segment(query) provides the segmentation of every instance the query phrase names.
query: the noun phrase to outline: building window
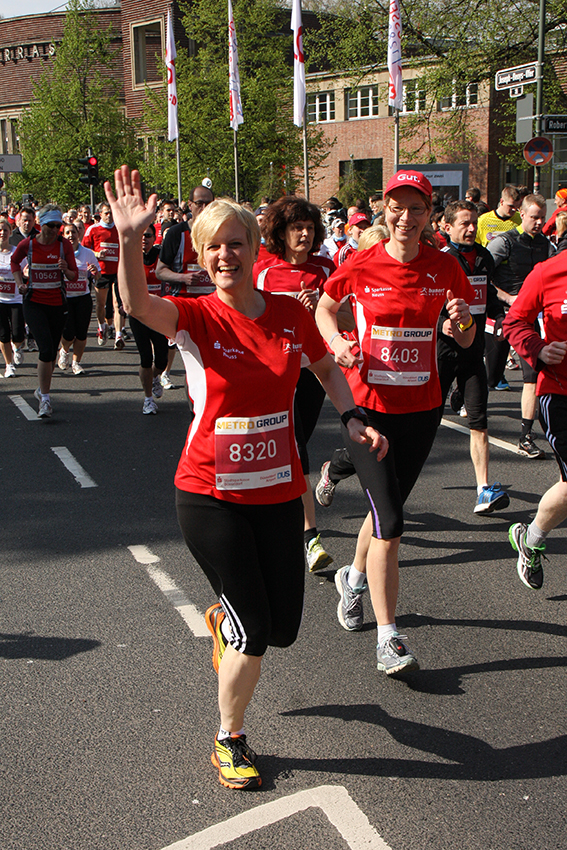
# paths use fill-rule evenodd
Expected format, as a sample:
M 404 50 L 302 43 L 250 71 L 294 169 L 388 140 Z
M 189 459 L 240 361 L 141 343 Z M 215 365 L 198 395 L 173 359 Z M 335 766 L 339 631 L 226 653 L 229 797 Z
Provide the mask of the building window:
M 356 160 L 353 158 L 345 161 L 339 161 L 339 176 L 343 186 L 350 184 L 358 193 L 365 191 L 368 195 L 383 191 L 383 162 L 382 158 L 367 159 Z
M 422 81 L 418 79 L 412 79 L 403 82 L 403 98 L 402 113 L 415 113 L 424 111 L 426 105 L 425 96 L 425 92 Z
M 378 86 L 373 87 L 364 87 L 354 90 L 347 90 L 346 96 L 347 98 L 347 106 L 346 113 L 349 120 L 378 116 L 379 107 L 378 96 Z
M 439 109 L 442 111 L 458 108 L 474 107 L 479 105 L 479 86 L 478 82 L 474 82 L 467 84 L 458 82 L 453 80 L 453 89 L 451 94 L 439 100 Z
M 325 92 L 319 92 L 307 95 L 307 120 L 311 123 L 317 123 L 335 121 L 335 96 L 334 91 L 327 91 Z
M 141 86 L 145 84 L 161 85 L 163 80 L 163 65 L 164 61 L 163 48 L 162 21 L 158 20 L 131 26 L 133 76 L 134 86 Z

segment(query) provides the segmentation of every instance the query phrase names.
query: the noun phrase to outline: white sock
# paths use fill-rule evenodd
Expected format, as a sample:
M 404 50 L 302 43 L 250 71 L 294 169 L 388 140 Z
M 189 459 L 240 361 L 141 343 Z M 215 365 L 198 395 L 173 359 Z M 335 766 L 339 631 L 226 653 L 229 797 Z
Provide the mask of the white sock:
M 545 545 L 545 539 L 548 533 L 539 528 L 533 520 L 526 531 L 525 542 L 529 549 L 540 548 Z
M 360 590 L 366 586 L 366 573 L 361 572 L 356 569 L 353 564 L 351 565 L 348 572 L 347 581 L 352 590 Z
M 217 735 L 217 740 L 221 741 L 232 736 L 239 736 L 245 734 L 244 728 L 236 732 L 230 732 L 226 730 L 221 726 Z
M 41 393 L 40 392 L 42 401 L 50 402 L 50 395 L 49 393 L 45 394 Z
M 385 642 L 397 632 L 396 624 L 395 623 L 384 625 L 378 625 L 378 645 L 383 646 Z
M 486 483 L 487 484 L 477 486 L 477 495 L 480 495 L 482 491 L 486 488 L 488 488 L 488 484 Z

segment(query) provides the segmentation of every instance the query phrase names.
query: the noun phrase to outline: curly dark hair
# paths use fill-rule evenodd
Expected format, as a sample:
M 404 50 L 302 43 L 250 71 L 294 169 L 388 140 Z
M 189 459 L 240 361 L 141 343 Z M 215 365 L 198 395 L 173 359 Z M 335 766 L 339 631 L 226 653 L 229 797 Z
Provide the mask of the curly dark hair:
M 311 253 L 317 251 L 325 238 L 326 232 L 323 225 L 319 208 L 314 204 L 301 197 L 291 196 L 283 196 L 268 207 L 265 213 L 261 228 L 265 241 L 265 247 L 271 253 L 275 254 L 281 258 L 285 257 L 286 250 L 285 239 L 285 232 L 287 225 L 299 221 L 310 220 L 314 222 L 315 232 Z

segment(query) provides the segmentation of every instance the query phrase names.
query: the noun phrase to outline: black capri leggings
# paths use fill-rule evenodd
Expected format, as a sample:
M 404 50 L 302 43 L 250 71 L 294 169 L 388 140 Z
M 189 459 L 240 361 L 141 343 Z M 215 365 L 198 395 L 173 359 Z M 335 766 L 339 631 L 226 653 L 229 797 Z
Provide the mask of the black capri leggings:
M 443 414 L 443 409 L 449 389 L 456 376 L 458 388 L 463 394 L 469 428 L 473 430 L 486 430 L 488 426 L 487 417 L 488 387 L 486 370 L 482 358 L 474 359 L 459 363 L 458 358 L 447 358 L 438 359 L 438 369 L 443 400 L 443 405 L 440 410 L 440 420 Z
M 368 499 L 373 522 L 373 535 L 379 539 L 389 539 L 400 537 L 403 531 L 403 506 L 415 484 L 433 445 L 439 421 L 439 407 L 434 410 L 399 414 L 387 414 L 367 409 L 369 424 L 389 439 L 389 449 L 385 458 L 377 463 L 375 453 L 370 453 L 367 445 L 361 445 L 350 440 L 347 429 L 341 424 L 342 435 L 364 492 Z
M 294 400 L 294 420 L 295 426 L 294 430 L 300 458 L 304 475 L 310 474 L 307 444 L 316 426 L 325 398 L 325 391 L 318 379 L 309 369 L 305 367 L 301 369 Z
M 24 318 L 29 327 L 38 346 L 39 352 L 39 360 L 43 362 L 50 362 L 55 361 L 67 313 L 67 305 L 48 305 L 24 299 L 23 306 Z
M 25 324 L 23 316 L 23 310 L 21 302 L 16 304 L 5 302 L 0 302 L 0 342 L 7 344 L 11 341 L 15 343 L 23 342 L 25 335 Z
M 67 303 L 68 313 L 62 335 L 67 342 L 72 342 L 75 338 L 79 341 L 86 340 L 93 306 L 92 297 L 90 293 L 68 298 Z
M 142 368 L 151 368 L 152 364 L 155 363 L 156 370 L 161 373 L 166 369 L 168 358 L 168 342 L 167 337 L 150 328 L 130 315 L 130 325 L 140 356 L 140 364 Z
M 270 505 L 249 505 L 223 501 L 211 496 L 196 494 L 176 489 L 176 502 L 178 519 L 186 544 L 209 581 L 226 614 L 232 630 L 231 645 L 239 652 L 254 656 L 263 656 L 268 646 L 287 647 L 295 641 L 302 618 L 305 568 L 303 545 L 303 506 L 300 498 L 288 502 Z

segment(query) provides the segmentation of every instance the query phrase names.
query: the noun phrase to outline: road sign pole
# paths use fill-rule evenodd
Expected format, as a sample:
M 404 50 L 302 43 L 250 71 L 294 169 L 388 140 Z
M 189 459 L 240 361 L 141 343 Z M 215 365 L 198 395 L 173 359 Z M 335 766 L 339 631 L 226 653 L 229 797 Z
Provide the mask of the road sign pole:
M 543 93 L 543 70 L 545 39 L 545 16 L 546 4 L 545 0 L 540 0 L 539 15 L 538 50 L 537 72 L 536 95 L 536 136 L 540 137 L 542 133 Z M 534 178 L 533 187 L 536 194 L 540 192 L 540 179 L 541 171 L 540 166 L 534 165 Z

